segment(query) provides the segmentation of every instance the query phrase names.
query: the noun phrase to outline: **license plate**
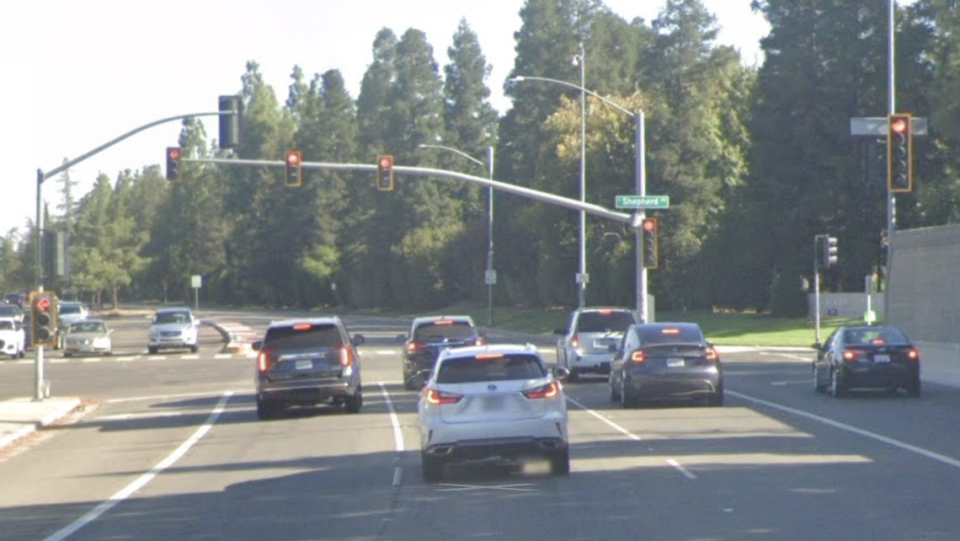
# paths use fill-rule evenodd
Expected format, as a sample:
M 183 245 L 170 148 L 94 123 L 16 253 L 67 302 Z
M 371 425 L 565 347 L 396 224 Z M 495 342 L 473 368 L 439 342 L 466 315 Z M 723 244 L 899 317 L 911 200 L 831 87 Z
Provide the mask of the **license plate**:
M 876 354 L 878 355 L 874 355 L 873 359 L 875 363 L 889 363 L 890 361 L 890 356 L 885 354 Z
M 313 367 L 313 362 L 309 360 L 297 360 L 295 366 L 296 370 L 311 370 Z
M 684 366 L 684 360 L 681 358 L 668 358 L 667 361 L 667 366 L 670 367 L 680 367 Z

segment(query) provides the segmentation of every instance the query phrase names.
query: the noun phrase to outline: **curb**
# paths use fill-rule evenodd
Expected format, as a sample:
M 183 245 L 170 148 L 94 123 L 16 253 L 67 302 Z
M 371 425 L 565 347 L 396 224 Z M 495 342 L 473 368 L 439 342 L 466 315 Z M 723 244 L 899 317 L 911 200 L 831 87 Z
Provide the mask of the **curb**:
M 25 437 L 35 432 L 41 428 L 52 424 L 76 411 L 81 405 L 81 400 L 77 397 L 64 402 L 62 406 L 57 410 L 51 412 L 37 421 L 25 421 L 24 426 L 10 433 L 0 437 L 0 450 L 15 443 Z

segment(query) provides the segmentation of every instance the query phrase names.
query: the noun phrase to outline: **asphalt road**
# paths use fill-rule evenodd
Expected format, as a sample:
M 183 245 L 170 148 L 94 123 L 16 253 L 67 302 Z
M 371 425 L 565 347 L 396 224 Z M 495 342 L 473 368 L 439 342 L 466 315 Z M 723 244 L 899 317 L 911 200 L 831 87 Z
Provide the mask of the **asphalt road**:
M 172 353 L 149 361 L 145 358 L 51 365 L 56 385 L 90 400 L 90 407 L 76 421 L 45 432 L 0 461 L 0 538 L 5 541 L 104 540 L 300 540 L 546 539 L 569 540 L 632 539 L 675 541 L 756 539 L 957 540 L 960 535 L 960 440 L 956 429 L 960 390 L 928 384 L 921 399 L 869 394 L 840 400 L 813 393 L 808 359 L 781 352 L 725 353 L 727 400 L 723 408 L 664 406 L 624 410 L 608 401 L 608 388 L 600 378 L 569 385 L 572 474 L 565 478 L 499 468 L 452 469 L 440 485 L 421 482 L 414 394 L 399 385 L 399 349 L 393 338 L 407 327 L 384 319 L 347 319 L 352 332 L 362 332 L 369 340 L 361 349 L 365 394 L 364 410 L 355 416 L 327 409 L 303 410 L 277 420 L 257 422 L 252 397 L 253 362 L 242 356 L 216 356 L 216 348 L 202 345 L 199 356 Z M 31 376 L 32 367 L 0 360 L 0 381 Z M 222 314 L 255 327 L 265 325 L 271 316 Z

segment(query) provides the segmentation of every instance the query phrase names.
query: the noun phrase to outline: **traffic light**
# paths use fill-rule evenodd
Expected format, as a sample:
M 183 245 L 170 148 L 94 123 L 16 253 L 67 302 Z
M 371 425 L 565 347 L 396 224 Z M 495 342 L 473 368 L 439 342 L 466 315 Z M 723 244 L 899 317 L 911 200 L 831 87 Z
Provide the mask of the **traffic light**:
M 822 243 L 821 266 L 825 268 L 831 267 L 837 264 L 838 258 L 837 238 L 832 236 L 825 236 Z
M 166 150 L 166 180 L 173 182 L 178 182 L 182 180 L 181 166 L 182 162 L 181 147 L 168 147 Z
M 57 342 L 58 308 L 58 301 L 54 293 L 48 292 L 35 292 L 30 293 L 31 319 L 31 342 L 34 347 L 43 346 L 55 347 Z
M 893 114 L 888 116 L 888 173 L 889 191 L 894 192 L 909 192 L 913 189 L 912 166 L 912 118 L 910 114 Z
M 659 263 L 658 244 L 658 222 L 656 218 L 644 218 L 641 223 L 642 239 L 642 267 L 648 269 L 657 268 Z
M 241 97 L 236 95 L 219 96 L 219 110 L 221 114 L 219 116 L 219 144 L 220 148 L 225 149 L 233 148 L 239 145 L 240 131 L 240 120 L 242 104 Z
M 392 155 L 380 155 L 378 158 L 378 169 L 377 182 L 376 186 L 379 191 L 393 191 L 395 186 L 395 181 L 393 169 L 394 160 Z
M 285 167 L 285 187 L 298 187 L 302 186 L 303 181 L 302 152 L 298 150 L 295 150 L 286 152 Z
M 44 229 L 43 233 L 42 258 L 43 274 L 46 279 L 69 279 L 69 232 L 50 229 Z

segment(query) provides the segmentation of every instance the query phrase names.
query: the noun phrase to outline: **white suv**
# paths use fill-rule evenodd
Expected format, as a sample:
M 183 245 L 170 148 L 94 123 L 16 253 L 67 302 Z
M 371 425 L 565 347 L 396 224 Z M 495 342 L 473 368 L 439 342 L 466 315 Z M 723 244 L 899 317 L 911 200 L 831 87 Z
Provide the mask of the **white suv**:
M 150 326 L 148 338 L 148 352 L 153 355 L 161 349 L 189 349 L 195 354 L 198 350 L 199 321 L 195 317 L 189 308 L 182 307 L 178 308 L 162 308 L 157 310 Z
M 502 344 L 448 349 L 442 351 L 422 391 L 418 406 L 423 477 L 428 483 L 442 480 L 445 464 L 452 462 L 488 461 L 494 459 L 509 463 L 532 457 L 544 457 L 549 460 L 551 473 L 555 475 L 569 474 L 569 458 L 566 402 L 560 381 L 569 373 L 563 368 L 549 369 L 533 345 L 508 345 Z
M 554 330 L 554 334 L 559 336 L 557 343 L 557 364 L 568 369 L 570 373 L 569 381 L 576 381 L 580 374 L 589 373 L 605 375 L 609 374 L 615 351 L 620 344 L 627 328 L 639 322 L 634 311 L 624 308 L 591 307 L 575 310 L 571 314 L 567 328 Z

